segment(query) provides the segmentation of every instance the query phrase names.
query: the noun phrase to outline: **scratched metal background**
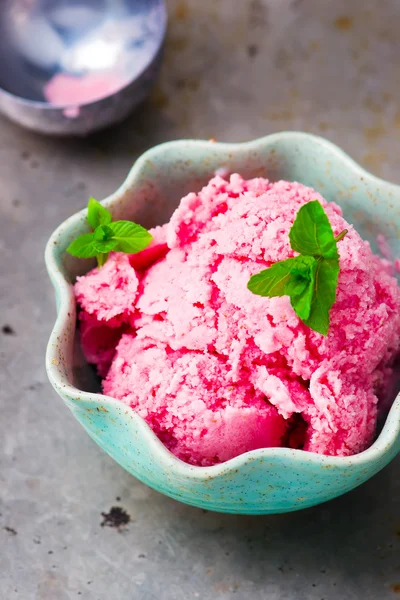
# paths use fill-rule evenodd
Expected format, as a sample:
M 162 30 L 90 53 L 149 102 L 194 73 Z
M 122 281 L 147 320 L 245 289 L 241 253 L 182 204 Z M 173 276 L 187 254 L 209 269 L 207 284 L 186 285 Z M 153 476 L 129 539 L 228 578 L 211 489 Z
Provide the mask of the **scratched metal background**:
M 394 600 L 400 592 L 400 457 L 371 481 L 345 497 L 316 508 L 283 516 L 253 517 L 223 516 L 185 507 L 144 487 L 103 454 L 82 430 L 47 383 L 43 363 L 46 342 L 55 314 L 52 291 L 44 270 L 42 255 L 47 237 L 60 222 L 86 203 L 89 193 L 102 198 L 116 188 L 137 156 L 151 145 L 175 138 L 196 137 L 238 141 L 285 129 L 299 129 L 321 134 L 337 143 L 373 172 L 400 184 L 400 50 L 399 35 L 400 3 L 396 1 L 340 0 L 333 2 L 317 0 L 170 0 L 170 26 L 163 72 L 151 100 L 122 126 L 85 140 L 62 140 L 41 138 L 0 120 L 0 320 L 0 598 L 31 600 L 121 600 L 249 599 L 254 600 Z M 101 514 L 114 505 L 122 505 L 133 519 L 124 532 L 100 526 Z

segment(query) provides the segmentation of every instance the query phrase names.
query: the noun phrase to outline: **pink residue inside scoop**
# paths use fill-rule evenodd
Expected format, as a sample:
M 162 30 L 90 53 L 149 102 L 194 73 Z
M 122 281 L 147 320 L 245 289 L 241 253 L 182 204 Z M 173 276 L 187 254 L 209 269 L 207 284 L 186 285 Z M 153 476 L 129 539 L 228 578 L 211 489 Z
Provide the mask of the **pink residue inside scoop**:
M 90 73 L 79 77 L 61 73 L 53 76 L 45 86 L 43 92 L 46 100 L 52 104 L 60 106 L 71 105 L 73 106 L 86 104 L 108 96 L 116 92 L 124 85 L 125 81 L 113 73 L 101 74 Z M 73 116 L 70 114 L 66 116 L 73 118 L 77 116 L 74 112 Z

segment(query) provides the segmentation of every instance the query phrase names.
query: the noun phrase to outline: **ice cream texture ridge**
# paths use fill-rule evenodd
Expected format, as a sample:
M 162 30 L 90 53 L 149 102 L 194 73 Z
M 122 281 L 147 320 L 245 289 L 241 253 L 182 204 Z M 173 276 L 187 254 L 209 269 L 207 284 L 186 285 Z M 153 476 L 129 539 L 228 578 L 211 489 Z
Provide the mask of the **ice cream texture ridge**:
M 235 173 L 226 179 L 217 175 L 199 192 L 186 195 L 166 225 L 149 230 L 154 239 L 149 247 L 136 255 L 112 253 L 104 266 L 76 279 L 75 294 L 80 309 L 79 326 L 81 343 L 86 359 L 97 367 L 105 393 L 134 408 L 171 452 L 189 464 L 205 466 L 219 463 L 251 450 L 267 447 L 290 447 L 327 455 L 348 456 L 364 450 L 374 439 L 380 400 L 385 394 L 385 386 L 400 348 L 400 290 L 389 262 L 374 255 L 369 245 L 343 217 L 341 208 L 333 202 L 328 203 L 318 192 L 299 183 L 258 178 L 247 180 Z M 289 233 L 300 207 L 313 200 L 320 201 L 336 236 L 346 228 L 347 236 L 338 243 L 340 270 L 336 301 L 330 312 L 330 328 L 326 337 L 307 327 L 296 315 L 287 296 L 270 298 L 253 295 L 246 286 L 251 276 L 277 262 L 296 255 L 290 246 Z

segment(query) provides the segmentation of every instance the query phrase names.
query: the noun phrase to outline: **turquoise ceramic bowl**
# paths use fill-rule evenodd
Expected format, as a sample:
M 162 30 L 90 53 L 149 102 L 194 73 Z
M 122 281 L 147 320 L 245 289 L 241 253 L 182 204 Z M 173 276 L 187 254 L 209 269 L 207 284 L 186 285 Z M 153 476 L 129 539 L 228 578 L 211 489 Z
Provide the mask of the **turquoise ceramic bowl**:
M 85 364 L 74 341 L 76 326 L 76 309 L 72 285 L 77 275 L 88 270 L 92 263 L 77 260 L 65 254 L 65 249 L 74 237 L 87 231 L 84 209 L 66 221 L 54 232 L 46 248 L 47 269 L 55 289 L 58 316 L 48 344 L 46 363 L 49 378 L 54 388 L 92 438 L 127 471 L 149 486 L 180 501 L 214 511 L 254 514 L 279 513 L 305 508 L 334 498 L 358 486 L 383 468 L 400 451 L 400 394 L 395 401 L 379 436 L 370 449 L 351 457 L 329 457 L 292 449 L 270 448 L 249 452 L 220 465 L 209 467 L 193 467 L 174 457 L 157 438 L 141 417 L 119 401 L 95 392 L 96 387 L 90 381 L 91 369 Z M 318 190 L 329 200 L 338 202 L 343 208 L 345 216 L 374 247 L 378 232 L 385 236 L 396 256 L 400 256 L 400 188 L 370 175 L 330 142 L 304 133 L 288 132 L 268 136 L 248 143 L 228 144 L 186 140 L 167 143 L 150 150 L 137 160 L 123 185 L 103 202 L 116 218 L 129 218 L 148 226 L 164 223 L 169 218 L 183 195 L 204 185 L 216 169 L 223 167 L 247 177 L 265 176 L 271 179 L 297 180 Z

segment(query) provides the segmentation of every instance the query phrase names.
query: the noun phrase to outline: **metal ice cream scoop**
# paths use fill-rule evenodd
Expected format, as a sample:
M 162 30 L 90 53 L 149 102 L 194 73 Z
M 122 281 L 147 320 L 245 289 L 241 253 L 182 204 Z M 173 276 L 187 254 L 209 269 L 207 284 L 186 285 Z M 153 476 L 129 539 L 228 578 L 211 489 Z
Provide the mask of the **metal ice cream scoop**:
M 167 16 L 164 0 L 1 0 L 0 5 L 0 111 L 19 124 L 43 133 L 74 135 L 86 134 L 121 120 L 147 96 L 159 68 L 166 29 Z

